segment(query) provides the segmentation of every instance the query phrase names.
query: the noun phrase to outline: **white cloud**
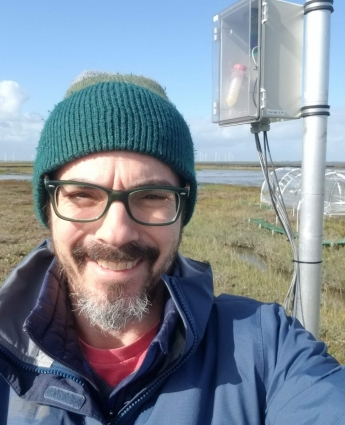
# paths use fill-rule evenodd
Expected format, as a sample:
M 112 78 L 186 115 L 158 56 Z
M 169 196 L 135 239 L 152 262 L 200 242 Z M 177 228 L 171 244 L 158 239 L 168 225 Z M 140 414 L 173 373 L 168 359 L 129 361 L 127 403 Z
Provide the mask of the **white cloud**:
M 21 111 L 21 107 L 24 102 L 29 98 L 23 91 L 20 87 L 18 83 L 13 81 L 5 80 L 0 82 L 0 114 L 1 118 L 16 119 L 19 117 Z
M 24 104 L 30 97 L 25 93 L 17 82 L 8 80 L 0 81 L 0 160 L 8 159 L 25 160 L 29 160 L 34 156 L 38 139 L 43 126 L 43 118 L 40 114 L 32 112 L 30 113 L 21 111 Z
M 253 136 L 250 131 L 250 125 L 242 125 L 227 127 L 220 127 L 216 124 L 212 123 L 210 117 L 201 117 L 197 118 L 187 118 L 195 145 L 197 160 L 220 161 L 231 159 L 237 161 L 258 161 L 258 157 Z M 268 134 L 269 143 L 273 159 L 273 161 L 293 161 L 302 159 L 303 125 L 303 119 L 297 120 L 287 121 L 271 124 L 271 128 Z M 328 122 L 327 155 L 327 161 L 340 161 L 345 162 L 345 107 L 332 109 Z

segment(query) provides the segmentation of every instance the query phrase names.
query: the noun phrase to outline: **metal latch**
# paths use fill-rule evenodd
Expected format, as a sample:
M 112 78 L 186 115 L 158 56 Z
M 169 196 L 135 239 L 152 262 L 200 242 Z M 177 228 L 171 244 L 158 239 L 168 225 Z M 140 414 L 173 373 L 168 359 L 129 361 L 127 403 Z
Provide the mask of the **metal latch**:
M 218 115 L 219 111 L 218 103 L 219 102 L 215 101 L 213 103 L 213 115 Z
M 268 19 L 268 4 L 265 0 L 262 4 L 262 21 L 261 19 L 262 24 L 266 23 Z
M 213 40 L 215 41 L 219 41 L 219 27 L 214 27 L 213 30 Z
M 266 107 L 266 90 L 263 88 L 261 88 L 260 91 L 260 108 L 262 109 Z

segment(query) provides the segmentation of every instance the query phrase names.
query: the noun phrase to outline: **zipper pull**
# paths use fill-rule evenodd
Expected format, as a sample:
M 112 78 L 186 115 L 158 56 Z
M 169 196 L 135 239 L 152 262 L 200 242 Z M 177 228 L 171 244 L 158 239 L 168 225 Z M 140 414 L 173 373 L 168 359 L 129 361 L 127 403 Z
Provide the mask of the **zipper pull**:
M 114 418 L 114 412 L 115 411 L 111 410 L 110 409 L 107 421 L 107 425 L 111 425 L 112 422 Z

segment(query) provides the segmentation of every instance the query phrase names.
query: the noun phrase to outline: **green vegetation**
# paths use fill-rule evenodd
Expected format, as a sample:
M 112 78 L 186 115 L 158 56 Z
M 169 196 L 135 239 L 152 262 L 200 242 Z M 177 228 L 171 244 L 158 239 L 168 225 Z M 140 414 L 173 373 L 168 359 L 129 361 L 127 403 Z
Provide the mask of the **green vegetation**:
M 257 171 L 261 170 L 261 168 L 259 164 L 251 164 L 224 162 L 223 163 L 219 162 L 210 163 L 204 162 L 199 162 L 195 164 L 195 169 L 196 171 L 207 170 L 248 170 Z
M 288 243 L 283 235 L 276 234 L 272 236 L 270 232 L 248 222 L 248 218 L 260 218 L 275 224 L 275 215 L 271 209 L 261 208 L 259 202 L 260 188 L 232 186 L 228 185 L 205 185 L 200 188 L 196 210 L 190 224 L 185 228 L 181 251 L 186 256 L 211 263 L 213 268 L 216 293 L 226 292 L 252 297 L 263 301 L 283 303 L 291 279 L 292 265 L 292 254 Z M 31 183 L 23 181 L 2 181 L 0 185 L 1 206 L 0 215 L 0 282 L 2 282 L 16 264 L 49 234 L 35 219 L 31 197 Z M 330 352 L 337 357 L 340 362 L 345 363 L 345 263 L 344 259 L 345 247 L 324 248 L 323 288 L 321 318 L 321 338 L 327 342 Z M 345 238 L 345 218 L 332 218 L 325 221 L 325 239 L 332 240 Z M 265 268 L 260 268 L 255 262 L 256 257 Z M 294 217 L 290 216 L 294 227 Z
M 15 162 L 10 161 L 6 162 L 4 161 L 0 161 L 0 174 L 32 174 L 33 172 L 33 163 L 28 161 L 29 162 L 21 162 L 13 161 Z
M 12 269 L 18 263 L 42 240 L 48 235 L 47 230 L 42 227 L 36 219 L 33 210 L 31 186 L 30 182 L 24 181 L 15 181 L 8 180 L 4 181 L 0 181 L 0 197 L 1 201 L 0 218 L 0 285 Z

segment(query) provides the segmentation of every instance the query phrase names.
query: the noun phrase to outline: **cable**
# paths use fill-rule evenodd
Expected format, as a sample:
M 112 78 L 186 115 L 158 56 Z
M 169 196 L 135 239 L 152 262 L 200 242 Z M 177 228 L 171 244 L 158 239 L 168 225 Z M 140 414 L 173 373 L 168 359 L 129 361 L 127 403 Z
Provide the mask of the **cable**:
M 253 62 L 254 62 L 255 68 L 253 69 L 257 70 L 258 69 L 258 65 L 254 54 L 255 50 L 259 49 L 258 48 L 258 46 L 256 46 L 252 49 L 251 53 Z
M 258 50 L 258 46 L 254 46 L 256 47 L 252 48 L 251 53 L 252 58 L 255 68 L 254 66 L 254 70 L 258 70 L 258 66 L 257 61 L 255 57 L 255 50 L 259 51 Z M 253 88 L 253 93 L 252 98 L 255 108 L 257 108 L 256 96 L 256 92 L 255 94 L 257 88 L 258 78 L 256 78 Z
M 255 108 L 257 107 L 256 97 L 256 93 L 258 78 L 256 78 L 253 89 L 253 94 L 252 98 Z
M 263 143 L 264 150 L 262 150 L 259 134 L 255 132 L 255 140 L 261 166 L 268 189 L 274 210 L 286 234 L 291 246 L 293 254 L 293 261 L 294 267 L 292 279 L 286 296 L 284 302 L 284 308 L 293 315 L 296 315 L 294 299 L 298 296 L 300 296 L 299 277 L 299 256 L 295 238 L 281 192 L 279 182 L 276 174 L 269 147 L 267 131 L 263 131 L 264 136 Z M 271 172 L 269 172 L 269 167 L 271 168 Z

